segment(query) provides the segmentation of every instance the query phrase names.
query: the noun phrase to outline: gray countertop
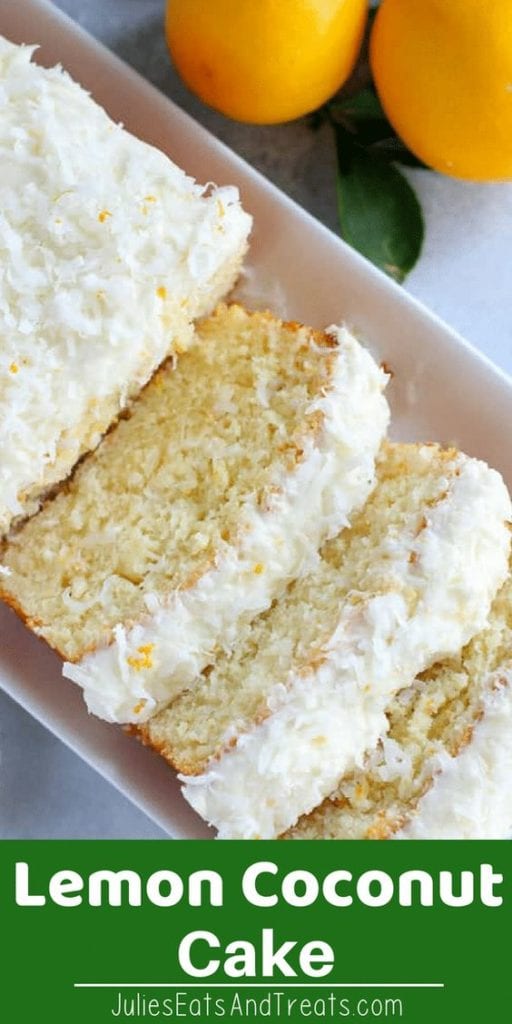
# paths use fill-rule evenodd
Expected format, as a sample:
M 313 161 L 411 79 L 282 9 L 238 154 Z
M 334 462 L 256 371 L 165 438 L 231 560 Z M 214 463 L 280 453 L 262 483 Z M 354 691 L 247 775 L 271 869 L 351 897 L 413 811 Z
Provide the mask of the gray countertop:
M 427 235 L 422 256 L 405 287 L 455 327 L 505 369 L 512 372 L 512 318 L 509 305 L 512 292 L 512 261 L 509 254 L 512 235 L 512 185 L 479 186 L 452 181 L 426 171 L 411 172 L 426 215 Z M 334 154 L 329 129 L 314 134 L 304 121 L 276 127 L 254 127 L 233 123 L 209 110 L 187 92 L 171 68 L 162 32 L 163 0 L 58 0 L 57 5 L 136 69 L 332 229 L 337 230 L 334 185 Z M 0 691 L 0 838 L 160 838 L 164 834 L 116 791 Z

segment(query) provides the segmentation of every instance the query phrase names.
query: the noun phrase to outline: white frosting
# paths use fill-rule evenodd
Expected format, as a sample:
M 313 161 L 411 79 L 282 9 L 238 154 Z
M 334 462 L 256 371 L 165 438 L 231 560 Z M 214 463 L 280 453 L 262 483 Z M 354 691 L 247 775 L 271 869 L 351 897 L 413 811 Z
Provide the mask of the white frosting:
M 89 418 L 89 448 L 99 441 L 104 422 L 95 433 L 94 410 L 114 395 L 114 415 L 124 405 L 128 391 L 141 387 L 177 341 L 181 347 L 188 342 L 190 318 L 209 310 L 218 297 L 218 280 L 225 274 L 224 289 L 228 287 L 244 248 L 252 220 L 241 209 L 236 188 L 213 189 L 208 194 L 160 152 L 127 133 L 59 68 L 46 70 L 30 62 L 34 47 L 18 47 L 0 38 L 0 534 L 23 509 L 21 494 L 48 481 L 48 467 L 60 458 L 66 473 L 81 452 L 81 422 Z
M 78 665 L 65 664 L 64 675 L 81 685 L 90 711 L 112 722 L 143 722 L 195 679 L 211 658 L 211 650 L 217 642 L 228 648 L 235 642 L 241 617 L 251 618 L 268 608 L 284 582 L 300 575 L 317 557 L 322 541 L 338 532 L 353 509 L 362 506 L 375 482 L 375 457 L 387 427 L 389 410 L 382 392 L 387 379 L 368 354 L 346 330 L 333 328 L 339 342 L 329 390 L 312 401 L 308 412 L 322 411 L 323 423 L 319 437 L 304 441 L 304 457 L 294 471 L 279 470 L 268 482 L 278 489 L 270 510 L 261 510 L 255 496 L 247 498 L 240 524 L 238 548 L 226 544 L 212 567 L 188 590 L 173 594 L 163 605 L 155 594 L 146 602 L 150 616 L 132 628 L 117 627 L 113 644 L 87 655 Z M 141 670 L 133 667 L 139 649 L 151 645 L 150 663 Z M 257 575 L 254 570 L 255 564 L 263 568 Z
M 505 683 L 487 698 L 482 719 L 476 724 L 471 741 L 455 759 L 446 754 L 438 759 L 433 785 L 422 798 L 413 818 L 394 838 L 400 839 L 508 839 L 512 836 L 512 671 L 500 674 Z
M 386 573 L 418 592 L 416 607 L 409 613 L 401 589 L 365 599 L 363 604 L 343 606 L 326 661 L 309 680 L 295 675 L 276 682 L 270 718 L 238 739 L 237 745 L 212 763 L 202 776 L 183 779 L 185 799 L 205 818 L 217 827 L 221 838 L 273 838 L 295 824 L 300 815 L 308 813 L 334 790 L 341 776 L 362 763 L 364 752 L 374 747 L 386 729 L 385 709 L 391 694 L 412 683 L 416 675 L 434 662 L 458 652 L 469 639 L 484 627 L 492 600 L 506 575 L 510 536 L 506 523 L 511 514 L 510 498 L 500 475 L 481 462 L 460 455 L 457 474 L 450 481 L 445 499 L 427 511 L 428 525 L 413 542 L 417 560 L 410 562 L 411 541 L 395 541 L 377 554 L 374 567 L 377 576 L 384 560 Z

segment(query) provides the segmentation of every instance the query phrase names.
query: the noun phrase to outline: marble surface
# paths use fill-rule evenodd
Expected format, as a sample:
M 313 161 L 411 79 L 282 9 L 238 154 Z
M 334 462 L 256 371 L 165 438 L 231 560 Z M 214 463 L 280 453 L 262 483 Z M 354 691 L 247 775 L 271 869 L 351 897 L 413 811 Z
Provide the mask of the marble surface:
M 512 238 L 512 185 L 475 185 L 452 181 L 429 172 L 410 172 L 422 202 L 427 229 L 422 257 L 406 283 L 406 288 L 461 332 L 504 369 L 512 373 L 512 261 L 509 254 Z M 332 229 L 337 230 L 334 188 L 334 153 L 329 130 L 313 133 L 303 121 L 276 127 L 257 127 L 235 124 L 209 110 L 187 92 L 174 73 L 167 54 L 162 31 L 163 0 L 58 0 L 58 6 L 104 43 Z M 0 838 L 159 838 L 165 835 L 148 819 L 0 691 Z

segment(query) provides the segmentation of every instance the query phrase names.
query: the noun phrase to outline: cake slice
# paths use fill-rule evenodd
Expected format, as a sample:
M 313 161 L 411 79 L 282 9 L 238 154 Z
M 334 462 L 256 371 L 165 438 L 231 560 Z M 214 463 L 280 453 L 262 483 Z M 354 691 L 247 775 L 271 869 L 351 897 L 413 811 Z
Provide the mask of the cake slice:
M 199 324 L 196 344 L 178 360 L 176 369 L 170 363 L 157 373 L 133 408 L 77 470 L 61 492 L 13 535 L 0 552 L 2 593 L 34 630 L 67 659 L 65 674 L 83 687 L 90 710 L 112 722 L 142 722 L 192 682 L 220 649 L 232 646 L 241 622 L 266 610 L 283 586 L 308 568 L 324 540 L 338 531 L 354 508 L 362 506 L 375 481 L 375 458 L 387 426 L 388 408 L 383 393 L 386 377 L 363 348 L 343 328 L 324 333 L 231 306 Z
M 105 112 L 59 68 L 45 69 L 30 61 L 35 48 L 16 46 L 0 36 L 0 537 L 13 521 L 34 512 L 43 493 L 66 476 L 81 454 L 95 447 L 104 432 L 168 354 L 185 349 L 191 340 L 191 319 L 211 311 L 237 278 L 252 219 L 240 207 L 236 188 L 200 187 L 161 153 L 114 124 Z
M 509 546 L 510 499 L 500 475 L 483 463 L 453 450 L 444 451 L 435 446 L 385 445 L 379 462 L 377 487 L 350 527 L 324 546 L 319 562 L 311 572 L 290 586 L 281 600 L 244 630 L 231 657 L 220 656 L 199 685 L 145 725 L 142 737 L 182 773 L 185 798 L 208 821 L 216 826 L 221 838 L 274 838 L 329 796 L 344 773 L 355 769 L 387 730 L 385 711 L 392 694 L 411 684 L 417 674 L 441 658 L 455 653 L 484 626 L 493 598 L 506 575 Z
M 487 627 L 464 648 L 462 653 L 432 667 L 392 701 L 387 710 L 389 730 L 376 749 L 367 756 L 364 767 L 345 775 L 332 795 L 284 836 L 290 839 L 381 839 L 404 838 L 439 839 L 503 839 L 512 837 L 512 578 L 510 574 L 494 603 Z

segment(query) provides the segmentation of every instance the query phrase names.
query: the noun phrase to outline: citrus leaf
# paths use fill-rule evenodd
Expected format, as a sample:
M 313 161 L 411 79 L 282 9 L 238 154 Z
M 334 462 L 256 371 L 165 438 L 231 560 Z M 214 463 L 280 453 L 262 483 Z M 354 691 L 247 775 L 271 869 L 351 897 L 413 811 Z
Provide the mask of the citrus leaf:
M 338 117 L 341 126 L 356 136 L 359 143 L 364 147 L 374 149 L 383 159 L 400 163 L 407 166 L 425 168 L 425 164 L 410 151 L 396 134 L 385 114 L 374 87 L 370 86 L 351 96 L 339 99 L 330 103 L 331 121 L 335 123 Z
M 423 217 L 419 202 L 411 186 L 397 168 L 376 154 L 360 146 L 352 134 L 339 125 L 335 125 L 338 161 L 337 188 L 339 221 L 342 237 L 351 245 L 377 266 L 398 282 L 402 282 L 416 262 L 421 250 L 424 233 Z
M 374 120 L 378 119 L 387 120 L 374 87 L 368 86 L 354 95 L 348 97 L 344 97 L 335 101 L 332 105 L 355 120 L 366 120 L 370 119 Z
M 397 163 L 414 168 L 429 170 L 428 166 L 406 147 L 404 143 L 396 136 L 377 140 L 377 141 L 369 147 L 374 154 L 385 160 Z
M 393 130 L 383 111 L 375 91 L 371 88 L 365 88 L 354 95 L 329 103 L 329 109 L 333 120 L 336 124 L 338 118 L 342 127 L 356 136 L 361 145 L 370 145 L 393 136 Z

